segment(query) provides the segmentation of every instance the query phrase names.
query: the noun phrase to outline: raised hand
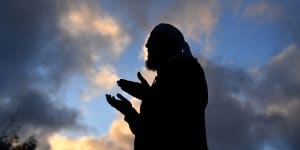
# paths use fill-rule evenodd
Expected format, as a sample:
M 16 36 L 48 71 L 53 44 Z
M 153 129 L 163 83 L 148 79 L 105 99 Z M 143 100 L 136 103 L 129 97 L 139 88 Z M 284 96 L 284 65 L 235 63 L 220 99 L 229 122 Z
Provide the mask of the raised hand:
M 115 108 L 123 114 L 125 115 L 127 114 L 134 109 L 132 106 L 132 105 L 129 100 L 128 101 L 125 97 L 118 93 L 117 96 L 120 99 L 116 99 L 115 97 L 108 94 L 106 94 L 106 98 L 108 103 L 113 107 Z
M 140 81 L 140 83 L 138 82 L 129 81 L 124 79 L 121 79 L 117 81 L 117 83 L 122 90 L 135 97 L 141 100 L 142 100 L 146 99 L 149 95 L 150 91 L 150 85 L 148 83 L 141 74 L 139 71 L 137 74 L 137 76 Z

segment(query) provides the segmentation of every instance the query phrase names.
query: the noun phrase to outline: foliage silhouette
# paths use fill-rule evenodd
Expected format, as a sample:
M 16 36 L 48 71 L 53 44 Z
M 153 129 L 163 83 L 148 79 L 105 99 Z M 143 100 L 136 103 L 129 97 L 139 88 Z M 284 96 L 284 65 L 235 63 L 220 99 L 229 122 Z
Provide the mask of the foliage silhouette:
M 13 126 L 15 119 L 17 115 L 16 114 L 12 116 L 9 119 L 7 126 L 1 131 L 0 136 L 0 150 L 35 150 L 37 146 L 37 141 L 35 137 L 36 136 L 31 136 L 24 141 L 25 142 L 20 142 L 19 135 L 18 137 L 18 132 L 20 128 L 20 126 L 14 127 Z M 16 128 L 11 130 L 9 128 Z

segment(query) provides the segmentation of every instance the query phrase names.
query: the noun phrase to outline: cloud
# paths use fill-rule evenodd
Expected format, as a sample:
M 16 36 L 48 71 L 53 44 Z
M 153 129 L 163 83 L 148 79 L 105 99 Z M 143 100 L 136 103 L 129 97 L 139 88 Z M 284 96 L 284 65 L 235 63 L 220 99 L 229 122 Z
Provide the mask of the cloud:
M 110 135 L 115 142 L 116 143 L 117 143 L 126 149 L 133 149 L 133 139 L 134 137 L 129 128 L 128 124 L 121 118 L 112 122 L 111 128 L 109 132 Z
M 214 50 L 213 43 L 212 35 L 214 31 L 215 27 L 219 21 L 219 16 L 220 4 L 216 1 L 212 0 L 212 1 L 201 0 L 203 1 L 192 0 L 187 1 L 177 1 L 168 6 L 165 10 L 165 13 L 159 16 L 161 22 L 167 22 L 173 24 L 179 28 L 184 34 L 187 40 L 191 40 L 196 42 L 202 47 L 202 51 L 203 55 L 207 55 Z M 175 9 L 177 11 L 171 11 Z
M 52 42 L 54 34 L 57 30 L 55 27 L 55 21 L 58 14 L 55 9 L 55 5 L 54 1 L 46 1 L 42 2 L 34 0 L 24 2 L 14 1 L 2 1 L 0 5 L 1 23 L 0 31 L 1 33 L 0 37 L 1 41 L 0 52 L 0 68 L 1 72 L 0 83 L 0 101 L 1 113 L 0 118 L 1 122 L 0 129 L 9 132 L 16 129 L 20 126 L 20 137 L 25 137 L 31 134 L 34 134 L 41 138 L 51 132 L 74 127 L 78 125 L 77 121 L 79 114 L 75 109 L 66 107 L 65 108 L 63 100 L 56 96 L 56 92 L 60 86 L 62 81 L 65 80 L 72 69 L 67 62 L 65 63 L 58 57 L 46 54 L 51 54 L 48 44 Z M 14 119 L 10 124 L 10 120 Z M 59 50 L 53 50 L 57 52 Z
M 2 122 L 0 126 L 0 132 L 9 135 L 13 134 L 16 130 L 21 139 L 26 138 L 32 135 L 36 136 L 38 139 L 40 149 L 48 144 L 43 140 L 49 133 L 66 129 L 72 129 L 81 130 L 83 126 L 78 122 L 79 113 L 77 110 L 64 106 L 62 102 L 58 98 L 57 100 L 50 97 L 48 94 L 38 90 L 32 89 L 23 89 L 23 90 L 6 99 L 1 99 L 0 104 L 0 121 Z
M 54 134 L 50 136 L 48 140 L 50 144 L 52 150 L 70 150 L 68 149 L 77 150 L 99 150 L 97 149 L 106 150 L 129 150 L 133 149 L 133 136 L 129 129 L 127 123 L 123 121 L 123 120 L 120 116 L 118 119 L 112 122 L 110 130 L 108 136 L 101 137 L 85 136 L 78 138 L 72 138 L 58 134 Z
M 145 2 L 140 2 L 129 0 L 125 0 L 120 3 L 123 7 L 117 7 L 116 5 L 112 5 L 106 6 L 112 15 L 113 14 L 123 24 L 126 31 L 127 31 L 137 39 L 144 38 L 150 31 L 154 26 L 162 22 L 171 23 L 180 28 L 189 40 L 195 41 L 203 47 L 203 51 L 210 53 L 213 49 L 213 45 L 212 34 L 219 20 L 220 6 L 219 2 L 216 0 L 195 0 L 179 1 L 173 0 L 166 2 L 162 2 L 158 0 L 154 0 Z M 145 34 L 140 34 L 142 32 Z M 127 21 L 130 20 L 130 23 Z
M 94 71 L 96 65 L 116 58 L 120 56 L 130 41 L 130 36 L 123 30 L 118 21 L 103 10 L 98 7 L 99 3 L 93 0 L 83 2 L 79 1 L 47 0 L 42 2 L 37 0 L 21 1 L 0 1 L 0 16 L 1 20 L 0 33 L 0 68 L 1 72 L 0 83 L 0 106 L 1 110 L 0 121 L 2 122 L 0 126 L 0 131 L 5 130 L 10 131 L 20 124 L 20 136 L 25 137 L 32 134 L 37 134 L 40 148 L 48 149 L 45 139 L 51 133 L 66 129 L 77 129 L 84 128 L 79 121 L 80 113 L 76 108 L 71 108 L 66 106 L 64 97 L 59 94 L 66 92 L 64 90 L 71 78 L 78 75 L 89 81 L 89 72 Z M 5 127 L 14 116 L 17 116 L 12 126 Z M 96 84 L 108 87 L 110 83 L 102 83 L 98 79 Z
M 279 54 L 272 59 L 269 64 L 257 69 L 257 72 L 254 73 L 241 68 L 229 67 L 218 65 L 208 61 L 204 67 L 206 73 L 209 91 L 209 102 L 207 110 L 207 130 L 208 142 L 211 149 L 222 149 L 226 150 L 243 149 L 260 149 L 266 146 L 272 147 L 275 149 L 289 149 L 293 150 L 299 149 L 300 145 L 296 142 L 299 136 L 293 133 L 299 133 L 299 124 L 300 120 L 294 115 L 299 113 L 300 103 L 300 95 L 296 90 L 300 87 L 299 74 L 299 70 L 290 66 L 299 66 L 300 62 L 298 61 L 299 55 L 299 49 L 296 45 L 291 44 Z
M 116 111 L 116 115 L 113 121 L 110 126 L 110 128 L 106 135 L 98 137 L 92 136 L 83 136 L 76 138 L 74 138 L 62 135 L 63 134 L 53 133 L 48 139 L 49 143 L 52 150 L 70 150 L 68 149 L 77 150 L 77 149 L 84 150 L 86 149 L 91 150 L 95 150 L 99 149 L 104 150 L 129 150 L 133 149 L 134 136 L 131 132 L 129 126 L 124 120 L 124 116 L 120 113 Z M 139 112 L 140 104 L 140 100 L 139 100 L 135 98 L 131 97 L 130 100 L 134 108 Z
M 70 150 L 68 149 L 77 150 L 77 149 L 84 150 L 86 149 L 91 150 L 99 150 L 97 149 L 106 150 L 132 150 L 133 148 L 134 136 L 131 132 L 129 128 L 129 126 L 124 120 L 124 116 L 118 112 L 115 119 L 110 126 L 110 128 L 107 135 L 99 137 L 89 136 L 82 136 L 78 138 L 73 138 L 56 133 L 55 133 L 50 136 L 49 136 L 48 140 L 50 144 L 51 150 Z M 133 105 L 133 106 L 139 113 L 140 104 L 140 100 L 136 100 L 138 99 L 132 97 L 130 100 Z
M 92 52 L 92 54 L 100 55 L 97 53 L 99 49 L 103 49 L 109 53 L 115 56 L 119 56 L 123 51 L 129 42 L 130 38 L 127 34 L 122 31 L 122 27 L 118 23 L 116 19 L 115 19 L 104 11 L 97 7 L 97 5 L 92 5 L 95 3 L 78 2 L 78 4 L 70 8 L 65 14 L 61 15 L 59 21 L 59 25 L 62 30 L 65 34 L 66 38 L 67 38 L 73 41 L 78 42 L 80 47 Z
M 167 8 L 166 13 L 168 15 L 162 16 L 161 16 L 163 20 L 164 19 L 165 19 L 182 28 L 183 33 L 192 38 L 199 39 L 199 35 L 211 34 L 216 24 L 218 23 L 219 15 L 218 9 L 220 7 L 217 1 L 201 1 L 191 0 L 189 1 L 177 1 Z M 175 11 L 168 11 L 170 10 L 177 10 Z
M 116 81 L 120 78 L 115 74 L 116 70 L 111 66 L 104 66 L 100 68 L 99 72 L 96 73 L 94 77 L 94 80 L 95 84 L 103 87 L 107 89 L 113 89 L 111 88 L 115 85 Z
M 282 8 L 277 4 L 271 3 L 266 2 L 268 1 L 262 1 L 258 3 L 254 3 L 247 5 L 244 11 L 244 15 L 250 17 L 266 17 L 272 19 L 274 19 L 278 17 L 281 17 L 281 15 L 283 12 Z
M 114 68 L 110 65 L 103 65 L 103 66 L 96 70 L 90 70 L 88 77 L 89 81 L 89 85 L 87 87 L 83 92 L 82 95 L 81 94 L 83 100 L 88 101 L 92 100 L 93 99 L 104 91 L 106 90 L 110 90 L 116 85 L 116 81 L 120 79 L 119 78 L 116 72 L 115 68 Z
M 299 1 L 287 1 L 283 2 L 279 1 L 264 0 L 266 1 L 253 2 L 246 6 L 243 13 L 246 16 L 252 18 L 261 23 L 269 22 L 269 21 L 277 25 L 278 29 L 278 31 L 282 34 L 281 38 L 283 42 L 286 41 L 293 43 L 295 43 L 299 45 L 300 37 L 300 31 L 298 27 L 300 23 L 300 17 L 295 14 L 300 14 L 300 11 L 297 6 L 300 4 Z
M 300 119 L 295 116 L 295 114 L 299 113 L 300 103 L 300 93 L 296 90 L 300 88 L 299 72 L 297 68 L 300 63 L 299 58 L 300 54 L 299 47 L 294 44 L 291 44 L 282 52 L 272 59 L 268 65 L 264 69 L 266 73 L 263 77 L 257 89 L 252 89 L 252 93 L 254 91 L 256 97 L 260 100 L 259 103 L 261 105 L 266 109 L 269 115 L 275 115 L 280 116 L 282 120 L 279 118 L 273 122 L 275 122 L 273 126 L 266 127 L 265 129 L 273 134 L 277 139 L 281 143 L 289 149 L 299 149 L 300 145 L 296 142 L 299 137 L 299 135 L 293 133 L 299 133 L 300 129 L 299 127 Z
M 104 139 L 92 137 L 82 137 L 78 139 L 74 139 L 63 136 L 58 134 L 55 134 L 50 137 L 49 141 L 52 150 L 99 150 L 97 149 L 106 150 L 116 150 L 121 149 L 111 142 Z
M 251 126 L 253 120 L 253 116 L 252 111 L 247 105 L 243 106 L 238 96 L 234 97 L 233 95 L 240 95 L 252 82 L 251 76 L 248 75 L 245 71 L 241 69 L 231 68 L 224 66 L 219 65 L 207 60 L 204 69 L 208 85 L 209 98 L 206 116 L 206 123 L 207 135 L 209 147 L 211 149 L 237 150 L 238 149 L 255 149 L 257 144 L 259 144 L 259 140 L 255 140 L 254 136 L 252 136 L 249 130 Z

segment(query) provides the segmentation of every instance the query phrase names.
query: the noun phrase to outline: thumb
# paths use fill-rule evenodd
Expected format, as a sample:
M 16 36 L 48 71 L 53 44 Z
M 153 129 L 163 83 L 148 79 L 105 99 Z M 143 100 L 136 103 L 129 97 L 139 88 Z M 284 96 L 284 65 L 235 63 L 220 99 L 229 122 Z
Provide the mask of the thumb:
M 140 80 L 143 85 L 149 86 L 148 82 L 147 82 L 141 74 L 139 71 L 137 74 L 138 79 Z

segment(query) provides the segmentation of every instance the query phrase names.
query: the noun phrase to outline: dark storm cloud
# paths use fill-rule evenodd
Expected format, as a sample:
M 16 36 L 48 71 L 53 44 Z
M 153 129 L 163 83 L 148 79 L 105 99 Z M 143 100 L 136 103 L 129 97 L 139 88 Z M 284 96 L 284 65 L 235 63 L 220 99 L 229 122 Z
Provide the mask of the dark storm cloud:
M 23 89 L 18 93 L 13 93 L 14 95 L 8 100 L 0 100 L 0 121 L 1 123 L 0 128 L 0 132 L 3 134 L 10 135 L 16 133 L 19 135 L 20 139 L 28 138 L 28 137 L 33 135 L 37 138 L 38 142 L 38 147 L 43 150 L 50 149 L 48 145 L 48 141 L 47 137 L 53 133 L 65 129 L 82 129 L 82 126 L 78 122 L 79 111 L 69 108 L 65 106 L 61 99 L 56 100 L 52 98 L 50 98 L 49 93 L 45 93 L 41 91 L 33 89 Z
M 43 37 L 41 33 L 43 29 L 46 20 L 45 16 L 49 16 L 48 19 L 53 20 L 54 19 L 52 14 L 51 5 L 47 5 L 47 3 L 43 3 L 39 6 L 35 5 L 37 1 L 36 2 L 32 1 L 21 2 L 15 1 L 2 1 L 0 7 L 0 20 L 1 18 L 0 31 L 1 35 L 0 38 L 1 43 L 0 52 L 0 60 L 1 78 L 0 93 L 3 94 L 8 93 L 16 88 L 16 87 L 29 84 L 29 73 L 25 73 L 32 67 L 32 62 L 36 59 L 40 50 L 38 47 L 38 43 L 42 41 L 44 37 Z
M 209 146 L 210 149 L 235 150 L 242 149 L 247 150 L 251 150 L 255 149 L 260 146 L 260 143 L 256 136 L 252 134 L 250 130 L 255 118 L 253 112 L 250 107 L 242 105 L 238 96 L 242 94 L 246 89 L 252 85 L 253 81 L 252 77 L 248 73 L 241 69 L 232 68 L 218 65 L 208 61 L 204 68 L 206 75 L 208 84 L 209 98 L 209 102 L 206 116 L 207 134 Z
M 261 19 L 270 21 L 276 25 L 282 40 L 282 44 L 289 43 L 283 49 L 266 64 L 260 67 L 250 71 L 245 68 L 239 68 L 230 65 L 226 66 L 217 64 L 209 61 L 204 65 L 208 83 L 209 91 L 209 102 L 207 110 L 207 122 L 208 142 L 211 149 L 233 150 L 246 149 L 262 149 L 267 146 L 277 150 L 285 149 L 294 150 L 298 150 L 300 147 L 299 141 L 300 137 L 300 120 L 298 116 L 300 108 L 300 96 L 299 92 L 300 86 L 300 82 L 299 78 L 300 74 L 300 51 L 299 46 L 300 38 L 299 33 L 300 19 L 299 15 L 298 2 L 294 1 L 263 1 L 258 3 L 254 2 L 246 8 L 247 15 L 254 17 L 259 20 Z
M 21 91 L 12 97 L 8 100 L 1 101 L 1 107 L 0 111 L 1 113 L 1 117 L 2 127 L 9 125 L 9 127 L 16 127 L 20 126 L 20 130 L 30 130 L 34 127 L 35 129 L 39 129 L 43 130 L 43 134 L 54 130 L 66 128 L 75 123 L 77 118 L 78 112 L 62 105 L 62 102 L 58 101 L 53 102 L 47 94 L 40 91 L 36 90 L 25 89 L 25 91 Z M 7 130 L 3 132 L 11 132 Z
M 81 1 L 49 0 L 42 1 L 36 0 L 21 1 L 11 0 L 9 1 L 0 1 L 0 107 L 4 109 L 1 112 L 0 119 L 2 123 L 0 127 L 5 129 L 5 125 L 11 117 L 21 113 L 22 119 L 16 119 L 14 124 L 22 124 L 21 133 L 28 134 L 43 131 L 40 135 L 45 137 L 49 134 L 64 128 L 78 127 L 78 123 L 79 111 L 70 108 L 64 107 L 64 100 L 56 94 L 66 82 L 74 75 L 86 76 L 88 72 L 94 69 L 96 63 L 94 59 L 101 51 L 101 55 L 108 59 L 115 56 L 107 57 L 103 55 L 113 53 L 113 55 L 118 55 L 123 51 L 118 48 L 126 45 L 126 36 L 122 37 L 123 33 L 117 23 L 105 11 L 101 11 L 96 0 Z M 84 16 L 75 16 L 88 21 L 98 21 L 97 24 L 115 29 L 114 31 L 108 31 L 102 34 L 98 31 L 93 30 L 102 30 L 94 27 L 92 29 L 88 28 L 87 32 L 81 32 L 82 26 L 74 32 L 77 36 L 72 36 L 73 30 L 72 25 L 77 26 L 76 22 L 67 22 L 68 16 L 74 12 Z M 109 23 L 105 22 L 107 18 Z M 103 18 L 104 22 L 101 22 Z
M 270 63 L 260 68 L 254 72 L 248 72 L 244 69 L 238 69 L 234 67 L 218 65 L 208 61 L 204 68 L 207 78 L 209 91 L 209 102 L 207 112 L 207 122 L 208 142 L 211 149 L 235 150 L 244 149 L 262 149 L 266 144 L 271 146 L 276 149 L 285 149 L 296 150 L 300 148 L 298 141 L 300 130 L 300 120 L 297 114 L 299 114 L 300 102 L 299 88 L 300 88 L 299 72 L 300 60 L 299 62 L 300 53 L 299 48 L 294 45 L 290 45 L 280 54 L 272 59 Z
M 1 78 L 0 93 L 4 94 L 15 89 L 19 86 L 31 84 L 34 82 L 47 82 L 48 85 L 54 86 L 58 86 L 67 78 L 69 74 L 75 71 L 82 71 L 93 64 L 91 52 L 92 53 L 96 50 L 91 50 L 86 47 L 95 43 L 107 49 L 111 48 L 110 45 L 112 41 L 110 38 L 98 36 L 82 35 L 78 38 L 74 38 L 64 32 L 60 25 L 63 16 L 68 13 L 71 9 L 78 10 L 82 4 L 86 4 L 88 10 L 90 6 L 96 5 L 90 10 L 97 12 L 96 2 L 92 0 L 86 1 L 86 3 L 79 1 L 74 1 L 70 2 L 58 0 L 51 0 L 41 1 L 37 0 L 21 1 L 11 0 L 13 1 L 1 1 L 0 12 L 0 39 L 1 45 L 0 50 L 0 60 Z M 99 49 L 101 47 L 94 47 Z
M 79 111 L 65 106 L 64 99 L 56 92 L 61 92 L 61 88 L 73 75 L 77 75 L 86 77 L 95 67 L 95 56 L 99 55 L 103 58 L 107 60 L 118 55 L 122 52 L 122 48 L 127 44 L 129 37 L 125 36 L 117 22 L 108 14 L 104 10 L 100 10 L 98 1 L 94 0 L 81 1 L 79 0 L 72 1 L 60 0 L 32 0 L 24 1 L 10 0 L 10 1 L 0 1 L 0 105 L 1 109 L 0 120 L 0 131 L 14 129 L 15 125 L 8 128 L 5 127 L 11 118 L 18 116 L 13 123 L 21 126 L 20 133 L 25 135 L 36 134 L 40 136 L 39 138 L 44 138 L 43 142 L 47 141 L 47 136 L 52 133 L 63 129 L 77 127 L 82 127 L 79 123 Z M 87 19 L 85 23 L 91 26 L 80 26 L 74 31 L 72 27 L 76 26 L 76 20 L 68 20 L 72 13 L 81 19 Z M 71 35 L 75 32 L 76 36 Z M 106 27 L 110 29 L 101 29 Z
M 290 43 L 284 50 L 270 61 L 267 65 L 262 68 L 257 75 L 259 80 L 256 87 L 249 90 L 253 99 L 257 99 L 257 103 L 261 108 L 269 111 L 269 117 L 273 116 L 272 123 L 271 125 L 268 117 L 264 117 L 264 125 L 261 124 L 261 128 L 260 129 L 272 136 L 271 141 L 272 144 L 277 143 L 278 149 L 283 149 L 279 147 L 284 147 L 287 149 L 295 150 L 300 148 L 299 140 L 300 138 L 300 120 L 298 116 L 300 108 L 300 92 L 299 94 L 300 84 L 299 77 L 300 63 L 299 59 L 300 55 L 300 19 L 299 15 L 300 11 L 298 7 L 300 3 L 297 1 L 262 1 L 264 2 L 254 4 L 253 6 L 264 6 L 263 12 L 251 16 L 257 17 L 261 17 L 264 19 L 268 19 L 278 26 L 281 37 L 282 43 Z
M 282 53 L 277 56 L 263 69 L 265 73 L 262 77 L 256 89 L 251 89 L 251 92 L 253 92 L 255 97 L 260 100 L 259 104 L 263 106 L 263 108 L 269 109 L 269 115 L 275 114 L 279 115 L 285 120 L 281 121 L 275 122 L 277 124 L 265 128 L 277 136 L 276 138 L 290 149 L 299 149 L 300 147 L 299 141 L 297 142 L 300 137 L 300 120 L 298 116 L 300 107 L 300 96 L 299 92 L 300 86 L 300 82 L 299 77 L 300 73 L 299 69 L 300 63 L 299 59 L 300 55 L 300 49 L 295 45 L 289 45 Z
M 21 127 L 19 132 L 25 135 L 37 134 L 40 138 L 52 132 L 67 128 L 77 127 L 78 123 L 79 111 L 65 107 L 63 100 L 56 96 L 56 92 L 64 82 L 75 69 L 77 60 L 73 60 L 78 53 L 68 52 L 64 51 L 59 43 L 57 23 L 58 18 L 63 9 L 63 2 L 59 1 L 42 1 L 36 0 L 22 1 L 11 0 L 9 1 L 0 1 L 0 95 L 0 126 L 1 132 L 9 132 L 14 129 L 19 125 Z M 12 124 L 6 127 L 12 118 Z

